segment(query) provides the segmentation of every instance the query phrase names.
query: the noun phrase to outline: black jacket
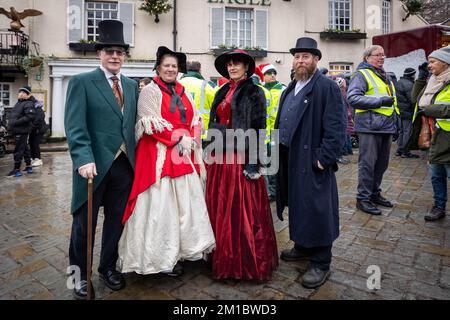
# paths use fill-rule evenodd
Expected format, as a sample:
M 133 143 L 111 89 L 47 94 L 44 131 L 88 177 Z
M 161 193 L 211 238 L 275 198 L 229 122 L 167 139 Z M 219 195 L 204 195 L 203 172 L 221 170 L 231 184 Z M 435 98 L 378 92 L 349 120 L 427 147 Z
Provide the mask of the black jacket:
M 289 143 L 288 155 L 280 154 L 279 169 L 276 176 L 277 200 L 277 215 L 281 220 L 285 206 L 288 206 L 290 239 L 296 243 L 307 248 L 323 246 L 330 246 L 339 234 L 339 205 L 337 185 L 335 173 L 338 169 L 336 162 L 344 144 L 346 131 L 346 120 L 347 114 L 340 89 L 335 82 L 327 78 L 317 70 L 309 83 L 303 89 L 304 97 L 299 103 L 298 107 L 302 110 L 296 121 L 296 126 Z M 295 89 L 296 81 L 292 81 L 282 95 L 280 100 L 278 113 L 275 124 L 275 129 L 279 128 L 281 114 L 285 104 L 286 96 Z M 318 160 L 325 170 L 320 169 L 317 164 Z
M 397 105 L 400 111 L 400 115 L 401 119 L 406 120 L 412 120 L 414 109 L 414 105 L 411 96 L 412 90 L 414 83 L 414 79 L 409 77 L 401 77 L 399 81 L 397 82 L 396 87 Z
M 13 134 L 30 134 L 32 127 L 32 122 L 35 118 L 36 110 L 34 106 L 36 99 L 32 96 L 28 99 L 20 99 L 15 105 L 11 111 L 10 116 L 8 130 Z
M 231 105 L 232 129 L 242 129 L 243 136 L 248 129 L 256 129 L 258 145 L 250 147 L 246 138 L 244 147 L 233 143 L 233 146 L 227 146 L 227 150 L 245 151 L 251 157 L 257 157 L 258 150 L 264 143 L 267 111 L 266 108 L 266 100 L 263 89 L 254 84 L 251 78 L 249 78 L 239 84 L 232 98 Z M 220 88 L 215 97 L 211 107 L 208 134 L 205 144 L 209 144 L 214 140 L 213 129 L 219 130 L 222 134 L 224 138 L 222 146 L 226 147 L 226 126 L 220 123 L 219 117 L 217 114 L 217 109 L 226 96 L 231 84 L 227 83 Z M 234 131 L 238 136 L 240 132 Z M 264 130 L 261 132 L 258 130 Z
M 43 134 L 47 131 L 48 127 L 48 126 L 45 121 L 45 114 L 42 108 L 40 107 L 36 107 L 38 108 L 35 108 L 36 113 L 34 118 L 32 122 L 32 127 L 31 134 L 37 135 L 42 134 Z

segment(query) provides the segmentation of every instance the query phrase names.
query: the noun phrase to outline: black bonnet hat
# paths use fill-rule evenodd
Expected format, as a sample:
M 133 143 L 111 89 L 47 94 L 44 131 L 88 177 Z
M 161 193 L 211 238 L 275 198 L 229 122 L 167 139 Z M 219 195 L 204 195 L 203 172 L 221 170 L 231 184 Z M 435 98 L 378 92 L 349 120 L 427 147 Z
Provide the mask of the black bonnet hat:
M 156 57 L 156 61 L 154 66 L 154 70 L 160 65 L 162 61 L 162 57 L 166 54 L 168 54 L 172 55 L 176 57 L 178 61 L 178 71 L 182 73 L 187 73 L 187 69 L 186 64 L 187 58 L 185 54 L 181 52 L 176 52 L 171 50 L 164 46 L 160 46 L 157 50 Z
M 115 20 L 104 20 L 99 22 L 98 26 L 99 36 L 96 44 L 95 45 L 95 50 L 100 50 L 106 47 L 115 46 L 122 47 L 128 51 L 129 45 L 124 42 L 123 25 L 121 21 Z
M 218 56 L 215 61 L 215 67 L 218 72 L 225 78 L 230 79 L 230 77 L 226 65 L 226 63 L 234 58 L 238 58 L 243 60 L 245 64 L 248 64 L 247 77 L 251 77 L 255 71 L 255 62 L 253 58 L 245 51 L 240 49 L 234 49 L 236 50 L 226 52 Z

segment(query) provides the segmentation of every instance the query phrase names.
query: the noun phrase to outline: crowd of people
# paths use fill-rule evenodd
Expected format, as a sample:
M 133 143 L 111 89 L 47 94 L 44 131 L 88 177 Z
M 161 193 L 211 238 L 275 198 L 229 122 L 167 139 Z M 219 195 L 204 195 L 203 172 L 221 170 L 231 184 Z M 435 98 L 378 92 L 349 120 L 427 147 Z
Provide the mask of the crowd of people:
M 301 284 L 310 289 L 323 285 L 330 275 L 333 242 L 339 237 L 339 197 L 335 173 L 339 165 L 348 163 L 344 156 L 352 154 L 358 144 L 358 183 L 355 207 L 367 214 L 382 215 L 378 206 L 393 207 L 394 203 L 382 195 L 382 179 L 388 167 L 392 141 L 397 139 L 397 157 L 416 158 L 418 128 L 427 125 L 432 133 L 429 151 L 429 165 L 435 203 L 424 219 L 433 221 L 444 217 L 447 198 L 447 180 L 450 175 L 450 46 L 435 51 L 428 56 L 428 64 L 420 65 L 417 80 L 415 67 L 406 68 L 403 77 L 395 84 L 383 68 L 385 56 L 382 46 L 370 46 L 362 54 L 362 61 L 350 79 L 341 75 L 329 75 L 328 70 L 317 68 L 322 55 L 314 38 L 300 37 L 291 49 L 292 59 L 291 81 L 287 86 L 277 81 L 277 68 L 271 64 L 256 65 L 254 59 L 245 51 L 237 49 L 223 53 L 215 59 L 215 68 L 222 77 L 216 87 L 203 78 L 199 61 L 187 61 L 187 55 L 162 46 L 156 51 L 155 77 L 141 79 L 138 83 L 120 73 L 129 45 L 124 42 L 122 22 L 107 20 L 99 23 L 99 40 L 95 45 L 101 65 L 94 71 L 77 75 L 70 80 L 65 109 L 65 129 L 73 164 L 72 230 L 69 253 L 70 264 L 80 267 L 81 277 L 73 290 L 75 299 L 86 299 L 89 274 L 86 265 L 87 177 L 94 180 L 93 209 L 93 231 L 96 225 L 99 207 L 103 206 L 105 216 L 98 273 L 105 284 L 114 291 L 125 287 L 124 273 L 133 272 L 144 275 L 160 273 L 175 277 L 183 274 L 183 261 L 206 260 L 215 279 L 232 279 L 270 281 L 280 259 L 289 262 L 307 259 L 310 263 Z M 16 137 L 15 166 L 10 175 L 19 177 L 22 157 L 28 172 L 32 172 L 31 158 L 40 159 L 38 150 L 30 156 L 27 141 L 36 146 L 40 139 L 32 129 L 39 117 L 29 86 L 20 89 L 12 123 Z M 275 200 L 277 217 L 283 221 L 285 208 L 289 209 L 289 235 L 294 244 L 292 248 L 278 251 L 270 204 Z M 265 133 L 240 145 L 226 138 L 230 131 L 238 138 L 252 131 Z M 277 154 L 278 172 L 264 175 L 267 164 L 262 157 Z M 210 148 L 220 141 L 220 148 Z

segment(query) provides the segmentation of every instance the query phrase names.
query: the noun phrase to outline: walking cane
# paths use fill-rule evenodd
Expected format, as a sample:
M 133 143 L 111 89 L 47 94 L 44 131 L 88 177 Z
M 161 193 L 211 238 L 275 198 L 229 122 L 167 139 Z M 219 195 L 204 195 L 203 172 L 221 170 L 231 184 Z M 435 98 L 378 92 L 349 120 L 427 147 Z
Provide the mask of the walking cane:
M 91 282 L 92 260 L 92 211 L 93 189 L 93 179 L 89 177 L 88 182 L 88 206 L 87 229 L 87 300 L 91 300 Z

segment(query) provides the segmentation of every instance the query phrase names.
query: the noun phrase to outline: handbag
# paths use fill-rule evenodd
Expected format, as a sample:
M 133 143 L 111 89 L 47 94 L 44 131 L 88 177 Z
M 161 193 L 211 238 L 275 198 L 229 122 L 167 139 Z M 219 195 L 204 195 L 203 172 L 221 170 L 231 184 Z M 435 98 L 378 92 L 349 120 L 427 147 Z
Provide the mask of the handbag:
M 430 128 L 429 119 L 425 116 L 421 115 L 421 123 L 422 123 L 418 141 L 418 146 L 420 150 L 428 150 L 430 146 L 432 133 Z

